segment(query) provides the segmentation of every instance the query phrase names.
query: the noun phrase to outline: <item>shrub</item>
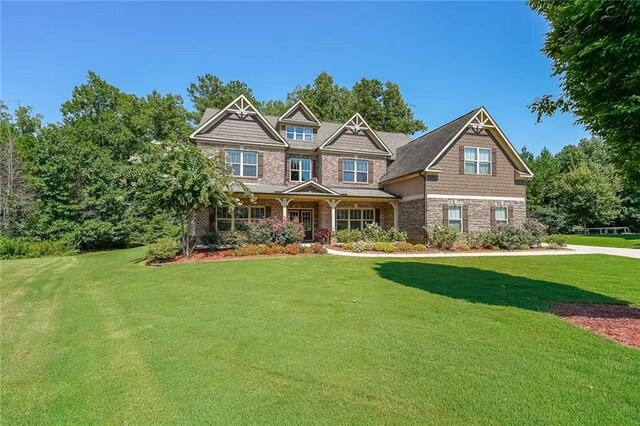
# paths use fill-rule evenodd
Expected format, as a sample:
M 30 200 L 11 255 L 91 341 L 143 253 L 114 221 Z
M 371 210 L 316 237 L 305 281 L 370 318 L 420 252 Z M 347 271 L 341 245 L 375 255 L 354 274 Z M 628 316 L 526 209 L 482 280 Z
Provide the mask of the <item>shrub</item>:
M 247 231 L 247 239 L 250 244 L 261 244 L 268 245 L 272 244 L 273 240 L 273 235 L 271 230 L 271 226 L 269 222 L 265 220 L 262 220 L 254 222 L 248 224 Z
M 284 254 L 284 246 L 280 245 L 274 245 L 266 247 L 266 254 L 272 255 L 283 254 Z
M 405 242 L 407 239 L 407 233 L 404 231 L 399 231 L 394 228 L 390 228 L 387 232 L 387 237 L 388 241 L 395 242 Z
M 350 243 L 346 243 L 342 246 L 345 250 L 349 251 L 352 251 L 353 249 L 353 244 L 355 243 L 348 242 Z
M 42 240 L 40 241 L 31 241 L 26 238 L 21 237 L 12 239 L 0 239 L 0 259 L 5 259 L 30 258 L 46 256 L 62 256 L 76 253 L 77 251 L 66 242 L 61 240 L 57 241 Z
M 317 243 L 310 246 L 311 250 L 310 252 L 316 254 L 326 254 L 327 252 L 326 248 L 321 244 Z
M 220 251 L 219 254 L 224 257 L 230 257 L 235 256 L 235 250 L 223 250 L 225 251 Z
M 284 246 L 291 244 L 294 244 L 302 242 L 304 238 L 304 228 L 302 224 L 296 221 L 292 221 L 288 219 L 280 218 L 271 218 L 269 221 L 271 228 L 273 243 Z
M 346 229 L 344 230 L 340 230 L 336 232 L 336 239 L 338 243 L 352 243 L 358 241 L 363 241 L 363 234 L 361 230 L 355 229 Z
M 446 226 L 442 226 L 436 225 L 432 230 L 430 234 L 430 242 L 438 248 L 448 250 L 452 248 L 455 244 L 459 237 L 459 233 L 450 227 Z
M 530 232 L 524 229 L 509 225 L 497 227 L 493 232 L 494 241 L 492 241 L 492 245 L 499 248 L 508 250 L 523 249 L 527 249 L 534 244 L 534 238 Z
M 477 232 L 471 232 L 465 233 L 462 237 L 466 245 L 471 249 L 479 249 L 492 246 L 491 245 L 492 240 L 490 231 L 481 231 Z
M 284 253 L 288 255 L 296 255 L 300 254 L 300 245 L 298 244 L 289 244 L 284 247 Z
M 326 228 L 318 228 L 314 230 L 314 241 L 318 243 L 324 244 L 328 244 L 330 240 L 331 234 L 331 233 L 330 229 Z
M 419 251 L 424 251 L 426 250 L 426 246 L 423 244 L 415 244 L 414 246 L 414 250 Z
M 388 253 L 392 253 L 396 251 L 396 248 L 393 243 L 389 242 L 378 242 L 374 243 L 374 250 L 377 251 Z
M 544 242 L 547 243 L 550 248 L 558 248 L 565 247 L 567 242 L 567 237 L 566 235 L 558 234 L 550 234 L 552 235 L 548 235 L 543 238 Z
M 413 251 L 415 248 L 413 244 L 406 242 L 396 242 L 394 245 L 396 250 L 402 252 Z
M 220 246 L 221 244 L 221 234 L 215 231 L 211 231 L 202 235 L 200 238 L 203 245 L 210 246 Z
M 352 251 L 358 253 L 368 250 L 372 250 L 373 248 L 373 244 L 369 242 L 363 241 L 357 241 L 359 242 L 352 243 Z
M 174 239 L 164 238 L 154 243 L 149 246 L 145 259 L 147 264 L 156 264 L 168 262 L 173 260 L 179 252 L 178 244 Z
M 380 227 L 376 222 L 367 224 L 362 232 L 362 240 L 365 241 L 376 242 L 380 242 L 389 241 L 387 232 Z
M 528 231 L 532 236 L 532 245 L 539 246 L 544 238 L 547 234 L 548 228 L 545 224 L 536 219 L 531 218 L 527 218 L 525 222 L 524 229 Z
M 254 244 L 248 244 L 250 245 L 245 245 L 235 250 L 234 254 L 237 256 L 254 256 L 258 254 L 259 246 Z
M 246 233 L 232 229 L 228 231 L 219 232 L 219 246 L 224 247 L 236 248 L 245 243 L 247 239 Z
M 76 236 L 76 247 L 81 250 L 94 250 L 107 248 L 120 247 L 124 246 L 126 238 L 126 234 L 123 230 L 108 222 L 97 219 L 91 219 L 82 223 L 79 231 Z
M 4 239 L 0 240 L 0 258 L 5 259 L 27 257 L 29 253 L 29 243 L 27 239 L 21 238 L 17 238 L 13 239 Z

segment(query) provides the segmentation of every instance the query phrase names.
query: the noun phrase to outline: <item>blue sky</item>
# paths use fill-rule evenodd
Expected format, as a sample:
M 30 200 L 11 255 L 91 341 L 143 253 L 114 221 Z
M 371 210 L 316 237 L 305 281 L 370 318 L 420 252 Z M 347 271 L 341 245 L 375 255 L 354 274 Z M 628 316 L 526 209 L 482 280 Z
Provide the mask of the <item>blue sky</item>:
M 557 80 L 550 76 L 550 63 L 540 51 L 546 29 L 544 20 L 529 10 L 524 3 L 509 2 L 411 3 L 226 3 L 200 2 L 188 3 L 2 2 L 1 6 L 1 57 L 0 98 L 10 106 L 31 105 L 49 121 L 60 120 L 59 105 L 70 97 L 72 88 L 85 81 L 87 70 L 93 70 L 125 92 L 143 95 L 153 90 L 181 94 L 190 108 L 185 88 L 201 74 L 211 73 L 225 80 L 238 79 L 249 83 L 259 99 L 283 98 L 295 85 L 309 83 L 321 70 L 333 74 L 338 84 L 350 87 L 362 77 L 396 81 L 417 115 L 432 129 L 480 105 L 485 105 L 517 148 L 524 146 L 537 153 L 544 145 L 555 151 L 588 135 L 569 114 L 546 119 L 539 125 L 526 107 L 536 96 L 558 92 Z

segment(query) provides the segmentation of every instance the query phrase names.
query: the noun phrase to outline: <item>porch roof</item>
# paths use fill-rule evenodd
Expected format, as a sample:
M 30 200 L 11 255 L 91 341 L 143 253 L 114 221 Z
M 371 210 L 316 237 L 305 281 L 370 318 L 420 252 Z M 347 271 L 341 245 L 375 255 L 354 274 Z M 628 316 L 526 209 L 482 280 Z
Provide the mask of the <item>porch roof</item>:
M 373 188 L 354 188 L 326 187 L 337 194 L 319 192 L 311 190 L 307 191 L 301 190 L 299 191 L 284 193 L 298 185 L 292 186 L 284 185 L 262 184 L 246 183 L 246 186 L 255 194 L 283 195 L 292 196 L 298 195 L 311 196 L 316 196 L 322 198 L 349 197 L 360 198 L 373 198 L 396 199 L 399 197 L 382 190 Z

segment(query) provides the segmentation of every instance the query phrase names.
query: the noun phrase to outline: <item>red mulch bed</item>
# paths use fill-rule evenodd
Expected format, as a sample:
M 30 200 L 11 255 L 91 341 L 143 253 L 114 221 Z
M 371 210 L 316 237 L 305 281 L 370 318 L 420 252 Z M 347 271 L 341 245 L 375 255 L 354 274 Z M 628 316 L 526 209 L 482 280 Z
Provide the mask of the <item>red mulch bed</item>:
M 410 251 L 397 251 L 390 253 L 368 250 L 367 250 L 362 253 L 389 254 L 418 254 L 441 253 L 478 253 L 503 252 L 507 251 L 514 252 L 547 251 L 551 249 L 544 247 L 534 247 L 523 250 L 513 250 L 491 249 L 475 249 L 463 250 L 458 247 L 455 247 L 449 250 L 442 250 L 430 247 L 426 247 L 426 249 L 421 251 L 414 250 Z M 327 246 L 333 250 L 352 253 L 353 251 L 346 250 L 343 246 L 335 245 Z M 554 249 L 552 250 L 570 250 L 565 247 Z
M 191 257 L 179 256 L 170 263 L 190 263 L 202 261 L 227 261 L 249 259 L 262 259 L 277 258 L 294 257 L 317 256 L 322 254 L 308 253 L 302 253 L 295 255 L 283 254 L 261 255 L 239 256 L 222 256 L 219 251 L 217 252 L 197 252 L 192 254 Z
M 558 304 L 553 307 L 553 312 L 574 324 L 616 341 L 626 346 L 640 349 L 640 307 L 633 307 L 622 305 L 592 304 Z

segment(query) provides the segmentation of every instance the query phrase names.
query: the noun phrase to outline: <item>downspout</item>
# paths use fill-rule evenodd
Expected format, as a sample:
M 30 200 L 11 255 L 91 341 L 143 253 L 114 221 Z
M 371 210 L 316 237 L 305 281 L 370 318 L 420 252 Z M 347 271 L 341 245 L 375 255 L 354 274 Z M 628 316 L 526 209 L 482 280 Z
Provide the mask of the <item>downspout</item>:
M 421 175 L 422 175 L 424 180 L 423 191 L 423 238 L 425 245 L 427 242 L 427 236 L 426 232 L 427 226 L 427 206 L 428 208 L 427 201 L 427 177 L 426 173 L 422 172 Z

